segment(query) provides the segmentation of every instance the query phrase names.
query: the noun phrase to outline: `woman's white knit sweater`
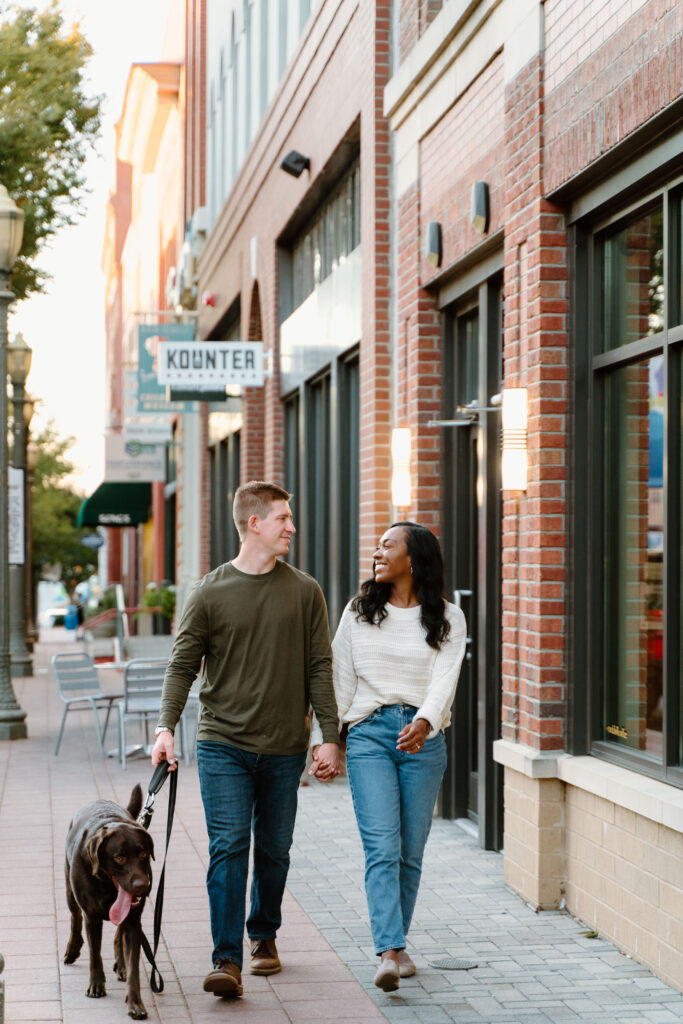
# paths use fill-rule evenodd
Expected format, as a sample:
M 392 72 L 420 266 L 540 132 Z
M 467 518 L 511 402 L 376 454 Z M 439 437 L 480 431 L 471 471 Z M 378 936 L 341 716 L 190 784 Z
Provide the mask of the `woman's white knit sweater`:
M 349 604 L 345 609 L 333 642 L 334 687 L 341 724 L 346 723 L 351 727 L 370 715 L 380 706 L 401 703 L 413 705 L 418 709 L 414 717 L 426 719 L 431 724 L 430 738 L 448 726 L 459 673 L 465 651 L 466 625 L 462 609 L 445 601 L 445 611 L 452 630 L 438 652 L 427 644 L 425 632 L 420 620 L 420 606 L 402 608 L 386 604 L 387 617 L 378 625 L 359 620 Z M 323 742 L 315 719 L 311 740 L 314 745 Z

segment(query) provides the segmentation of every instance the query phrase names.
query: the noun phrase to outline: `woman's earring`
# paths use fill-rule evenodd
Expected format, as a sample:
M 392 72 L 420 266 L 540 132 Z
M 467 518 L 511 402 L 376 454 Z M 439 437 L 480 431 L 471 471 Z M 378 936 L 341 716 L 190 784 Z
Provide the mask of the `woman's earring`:
M 410 572 L 412 576 L 413 572 L 412 561 L 410 564 Z

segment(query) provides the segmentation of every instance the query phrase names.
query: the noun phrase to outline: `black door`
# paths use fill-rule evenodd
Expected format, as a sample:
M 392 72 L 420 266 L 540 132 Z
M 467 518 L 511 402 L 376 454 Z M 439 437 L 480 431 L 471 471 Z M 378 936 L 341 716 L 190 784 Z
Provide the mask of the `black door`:
M 447 733 L 449 760 L 441 797 L 441 812 L 444 817 L 469 819 L 477 829 L 481 846 L 498 850 L 502 844 L 502 771 L 492 758 L 492 743 L 500 734 L 500 562 L 501 558 L 500 409 L 490 399 L 502 389 L 502 282 L 496 277 L 484 283 L 467 301 L 446 310 L 443 361 L 443 419 L 458 421 L 458 425 L 442 427 L 443 545 L 450 598 L 464 610 L 468 628 L 468 642 L 453 710 L 453 722 Z

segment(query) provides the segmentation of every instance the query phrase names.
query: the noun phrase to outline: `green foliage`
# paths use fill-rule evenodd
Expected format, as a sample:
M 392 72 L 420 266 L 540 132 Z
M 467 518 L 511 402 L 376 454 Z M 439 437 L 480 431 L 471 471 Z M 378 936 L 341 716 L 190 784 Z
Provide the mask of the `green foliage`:
M 101 97 L 88 97 L 84 89 L 85 64 L 93 51 L 76 26 L 66 31 L 56 2 L 42 12 L 32 9 L 12 9 L 0 0 L 0 178 L 11 198 L 24 209 L 25 219 L 23 246 L 12 273 L 12 288 L 18 300 L 41 289 L 46 276 L 35 264 L 35 258 L 47 240 L 63 226 L 73 224 L 80 213 L 86 192 L 83 165 L 99 132 Z
M 145 592 L 143 598 L 143 606 L 146 608 L 161 608 L 161 614 L 169 620 L 172 620 L 175 612 L 176 596 L 174 587 L 170 585 L 166 585 L 162 584 L 160 588 L 153 586 L 148 587 Z
M 76 520 L 82 498 L 67 485 L 66 478 L 74 468 L 65 456 L 74 439 L 58 437 L 53 425 L 49 426 L 33 439 L 39 450 L 31 491 L 32 545 L 32 566 L 37 579 L 46 565 L 61 565 L 61 578 L 70 592 L 78 582 L 85 580 L 96 571 L 96 557 L 91 549 L 81 544 L 80 539 L 86 533 L 92 531 L 76 528 Z

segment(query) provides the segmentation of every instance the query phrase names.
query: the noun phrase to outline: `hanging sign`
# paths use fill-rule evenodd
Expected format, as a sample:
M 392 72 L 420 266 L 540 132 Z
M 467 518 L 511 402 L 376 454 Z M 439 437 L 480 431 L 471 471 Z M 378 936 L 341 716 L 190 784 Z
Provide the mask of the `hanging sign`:
M 240 385 L 252 387 L 262 387 L 264 382 L 263 355 L 263 342 L 217 341 L 205 341 L 185 342 L 168 340 L 159 342 L 157 357 L 157 380 L 160 385 Z
M 175 412 L 189 412 L 198 408 L 190 403 L 168 401 L 165 386 L 157 380 L 158 364 L 158 351 L 161 344 L 167 341 L 191 342 L 194 337 L 195 329 L 194 324 L 175 323 L 167 324 L 139 324 L 138 329 L 138 379 L 137 412 L 140 415 Z
M 25 560 L 24 553 L 24 470 L 9 466 L 8 471 L 8 489 L 9 555 L 8 560 L 9 564 L 23 565 Z

